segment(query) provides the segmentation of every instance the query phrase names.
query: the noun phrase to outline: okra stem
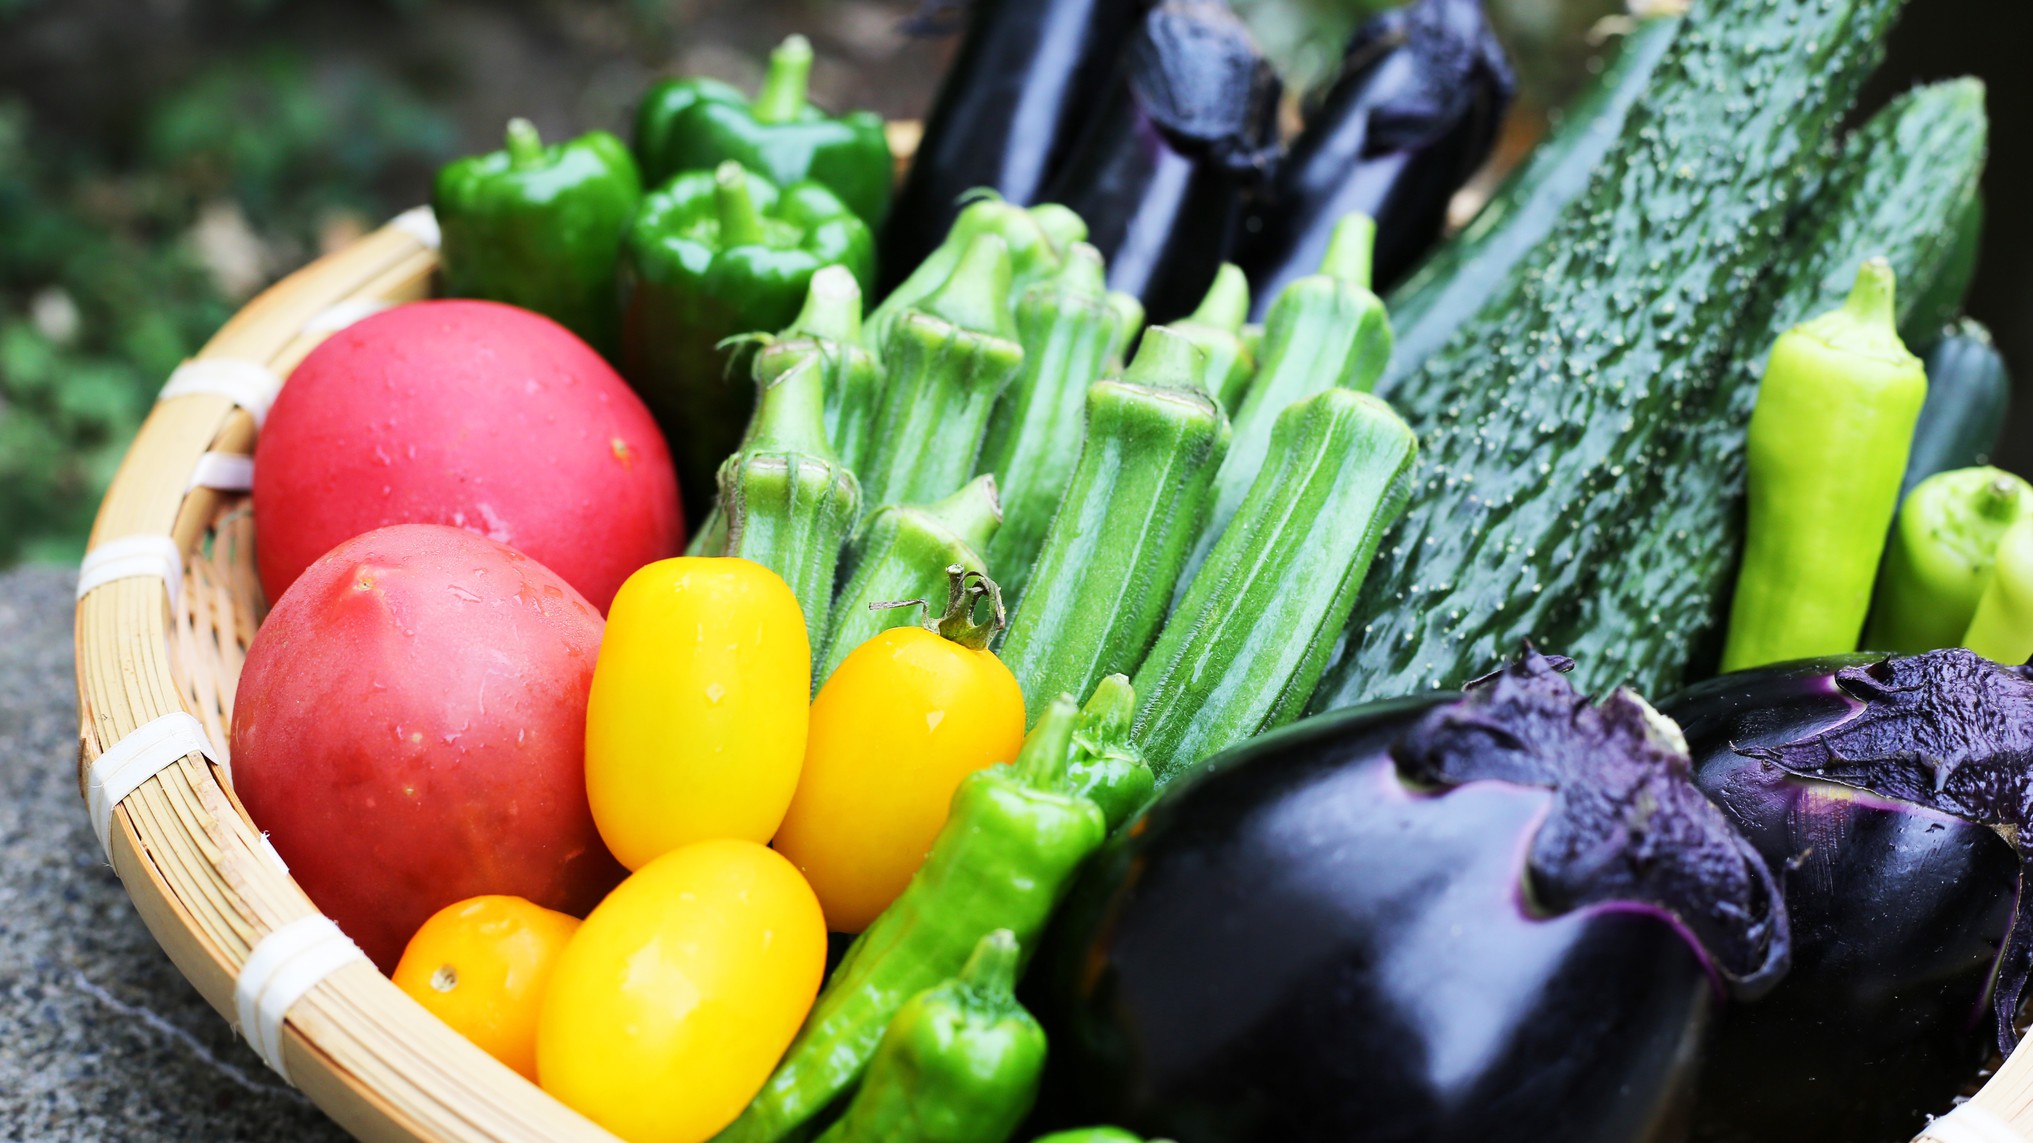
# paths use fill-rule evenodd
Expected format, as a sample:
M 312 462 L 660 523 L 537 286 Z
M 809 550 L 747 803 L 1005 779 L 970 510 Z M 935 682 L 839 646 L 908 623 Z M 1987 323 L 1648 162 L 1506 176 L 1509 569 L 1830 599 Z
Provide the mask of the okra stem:
M 803 336 L 841 342 L 859 342 L 862 332 L 862 293 L 853 273 L 844 266 L 829 265 L 815 272 L 808 286 L 806 298 L 796 319 L 780 336 L 790 338 Z

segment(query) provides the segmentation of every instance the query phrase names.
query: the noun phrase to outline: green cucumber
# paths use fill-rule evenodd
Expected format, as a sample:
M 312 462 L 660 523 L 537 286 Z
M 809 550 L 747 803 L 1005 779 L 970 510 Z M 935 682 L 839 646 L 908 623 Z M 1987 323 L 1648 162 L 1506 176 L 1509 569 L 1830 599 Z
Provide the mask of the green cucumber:
M 1688 499 L 1736 503 L 1727 482 L 1667 462 L 1691 421 L 1725 422 L 1736 438 L 1712 446 L 1740 467 L 1743 421 L 1712 405 L 1749 340 L 1766 338 L 1758 285 L 1774 259 L 1798 256 L 1784 245 L 1786 221 L 1815 172 L 1820 154 L 1872 67 L 1899 0 L 1699 0 L 1597 176 L 1496 298 L 1394 393 L 1423 446 L 1413 508 L 1386 542 L 1382 574 L 1370 578 L 1352 617 L 1345 652 L 1313 700 L 1317 710 L 1458 685 L 1500 663 L 1528 638 L 1580 660 L 1580 690 L 1627 682 L 1649 694 L 1677 678 L 1733 567 L 1724 537 L 1687 529 L 1685 515 L 1664 510 Z M 1632 550 L 1658 538 L 1677 544 L 1678 561 L 1643 571 Z M 1700 616 L 1662 616 L 1653 598 L 1675 592 L 1700 599 Z M 1624 647 L 1600 662 L 1574 648 Z
M 990 416 L 1000 396 L 1019 371 L 1024 355 L 1009 307 L 1011 261 L 1007 245 L 992 233 L 975 237 L 944 284 L 900 315 L 887 338 L 883 355 L 888 371 L 877 433 L 862 477 L 866 502 L 875 505 L 923 502 L 941 498 L 958 489 L 972 476 Z
M 1509 275 L 1556 226 L 1564 210 L 1587 190 L 1590 178 L 1621 133 L 1628 114 L 1648 86 L 1681 24 L 1677 16 L 1646 19 L 1626 38 L 1611 64 L 1559 119 L 1554 128 L 1461 233 L 1440 247 L 1386 299 L 1396 338 L 1396 351 L 1378 390 L 1388 396 L 1502 290 Z
M 1002 522 L 994 477 L 985 475 L 974 479 L 950 496 L 928 505 L 888 505 L 868 515 L 854 539 L 842 586 L 823 637 L 814 641 L 815 687 L 826 679 L 850 652 L 885 629 L 920 622 L 923 616 L 911 609 L 876 606 L 917 599 L 933 605 L 947 596 L 948 568 L 956 565 L 986 574 L 988 567 L 982 555 Z
M 1106 675 L 1134 670 L 1155 638 L 1187 556 L 1207 517 L 1212 481 L 1228 442 L 1228 422 L 1214 399 L 1199 389 L 1198 352 L 1189 341 L 1162 326 L 1147 330 L 1134 363 L 1121 379 L 1097 382 L 1087 393 L 1086 440 L 1039 554 L 1030 585 L 1015 608 L 999 654 L 1019 682 L 1033 721 L 1058 694 L 1084 695 Z
M 1412 432 L 1385 401 L 1338 386 L 1288 407 L 1275 426 L 1267 459 L 1240 510 L 1209 555 L 1134 677 L 1134 690 L 1143 698 L 1133 733 L 1161 785 L 1200 759 L 1300 716 L 1348 616 L 1385 532 L 1405 509 L 1417 444 Z
M 994 410 L 978 468 L 994 475 L 1002 497 L 1003 521 L 986 555 L 995 568 L 997 581 L 1012 607 L 1021 598 L 1033 561 L 1081 450 L 1081 410 L 1088 387 L 1102 376 L 1109 357 L 1123 335 L 1121 316 L 1108 299 L 1101 255 L 1085 243 L 1072 247 L 1059 274 L 1027 289 L 1016 311 L 1017 340 L 1024 350 L 1023 367 Z
M 1946 331 L 1924 355 L 1930 387 L 1915 435 L 1901 493 L 1901 503 L 1914 486 L 1936 473 L 1989 464 L 2002 443 L 2007 417 L 2011 382 L 2007 367 L 1988 330 L 1976 321 L 1966 319 Z
M 1963 80 L 1917 89 L 1888 105 L 1853 134 L 1786 244 L 1747 327 L 1750 331 L 1704 413 L 1685 419 L 1657 471 L 1670 474 L 1650 501 L 1651 521 L 1621 547 L 1624 572 L 1583 608 L 1577 634 L 1562 648 L 1602 679 L 1630 682 L 1644 694 L 1670 691 L 1707 668 L 1726 616 L 1728 589 L 1743 548 L 1746 432 L 1766 358 L 1773 344 L 1792 325 L 1842 305 L 1865 259 L 1884 256 L 1901 279 L 1917 286 L 1898 297 L 1901 328 L 1908 326 L 1934 284 L 1955 271 L 1961 244 L 1954 226 L 1977 196 L 1989 136 L 1981 83 Z M 1704 538 L 1690 545 L 1681 536 Z

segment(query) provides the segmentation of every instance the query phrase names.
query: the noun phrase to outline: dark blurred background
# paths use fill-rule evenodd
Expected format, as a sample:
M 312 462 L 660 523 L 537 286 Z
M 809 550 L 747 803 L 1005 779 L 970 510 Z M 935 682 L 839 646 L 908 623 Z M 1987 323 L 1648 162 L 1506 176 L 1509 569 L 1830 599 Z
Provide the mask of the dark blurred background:
M 820 53 L 813 95 L 827 107 L 867 106 L 895 119 L 921 116 L 935 91 L 952 42 L 906 29 L 950 21 L 958 0 L 304 0 L 0 0 L 0 567 L 19 560 L 76 560 L 100 493 L 165 376 L 248 297 L 277 276 L 425 198 L 432 169 L 451 155 L 497 147 L 503 121 L 520 113 L 555 137 L 600 127 L 624 133 L 637 96 L 661 73 L 704 73 L 752 86 L 767 48 L 793 30 L 810 35 Z M 2014 192 L 2033 174 L 2033 77 L 2022 56 L 2030 7 L 2021 0 L 1914 0 L 1874 94 L 1877 102 L 1917 81 L 1973 72 L 1990 81 L 1993 141 L 1986 257 L 1970 309 L 1993 327 L 2015 364 L 2033 370 L 2033 229 Z M 1515 138 L 1525 141 L 1589 72 L 1591 30 L 1627 0 L 1489 0 L 1526 85 Z M 1233 0 L 1286 73 L 1301 82 L 1331 73 L 1346 35 L 1379 0 Z M 2005 462 L 2033 473 L 2033 402 L 2021 401 Z

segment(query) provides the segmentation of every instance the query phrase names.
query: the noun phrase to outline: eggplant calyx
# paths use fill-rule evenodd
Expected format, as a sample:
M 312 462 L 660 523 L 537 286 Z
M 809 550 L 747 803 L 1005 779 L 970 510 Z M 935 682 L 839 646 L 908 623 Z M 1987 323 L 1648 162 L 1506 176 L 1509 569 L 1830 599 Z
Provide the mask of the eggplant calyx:
M 2019 853 L 2022 864 L 2018 914 L 2000 957 L 1993 995 L 2000 1045 L 2008 1053 L 2016 1042 L 2015 1025 L 2021 997 L 2033 966 L 2033 902 L 2026 891 L 2033 868 L 2033 668 L 2002 666 L 1966 650 L 1952 649 L 1843 668 L 1834 675 L 1837 688 L 1860 704 L 1858 711 L 1840 724 L 1801 741 L 1737 752 L 1800 777 L 1824 780 L 1944 813 L 1997 831 Z
M 1790 964 L 1791 936 L 1781 890 L 1764 860 L 1692 782 L 1692 764 L 1676 728 L 1637 696 L 1621 690 L 1594 704 L 1561 676 L 1573 663 L 1528 648 L 1514 665 L 1470 684 L 1464 698 L 1429 712 L 1395 743 L 1390 752 L 1406 780 L 1450 786 L 1489 780 L 1553 790 L 1553 805 L 1532 841 L 1527 873 L 1535 900 L 1555 913 L 1617 902 L 1635 902 L 1671 915 L 1738 998 L 1753 999 L 1776 985 Z
M 1347 47 L 1337 90 L 1366 91 L 1392 56 L 1402 51 L 1414 63 L 1391 78 L 1390 95 L 1370 109 L 1369 154 L 1425 149 L 1475 110 L 1475 103 L 1495 99 L 1484 112 L 1495 116 L 1509 103 L 1517 85 L 1515 74 L 1487 19 L 1483 0 L 1425 0 L 1382 14 L 1360 28 Z
M 1275 141 L 1266 138 L 1280 87 L 1243 23 L 1222 0 L 1166 0 L 1151 11 L 1129 43 L 1124 62 L 1127 84 L 1138 109 L 1175 149 L 1187 154 L 1206 157 L 1235 173 L 1261 174 L 1275 157 Z

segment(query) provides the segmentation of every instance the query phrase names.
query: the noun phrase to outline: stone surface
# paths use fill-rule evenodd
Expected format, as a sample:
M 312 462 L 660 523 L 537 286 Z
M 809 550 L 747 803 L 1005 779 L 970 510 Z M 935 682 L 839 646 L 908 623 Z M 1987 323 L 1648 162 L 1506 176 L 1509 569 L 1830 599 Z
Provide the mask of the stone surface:
M 76 785 L 77 728 L 72 644 L 73 574 L 66 569 L 30 568 L 0 574 L 0 1139 L 29 1141 L 280 1140 L 313 1142 L 346 1138 L 318 1109 L 272 1074 L 179 974 L 146 931 L 96 845 Z

